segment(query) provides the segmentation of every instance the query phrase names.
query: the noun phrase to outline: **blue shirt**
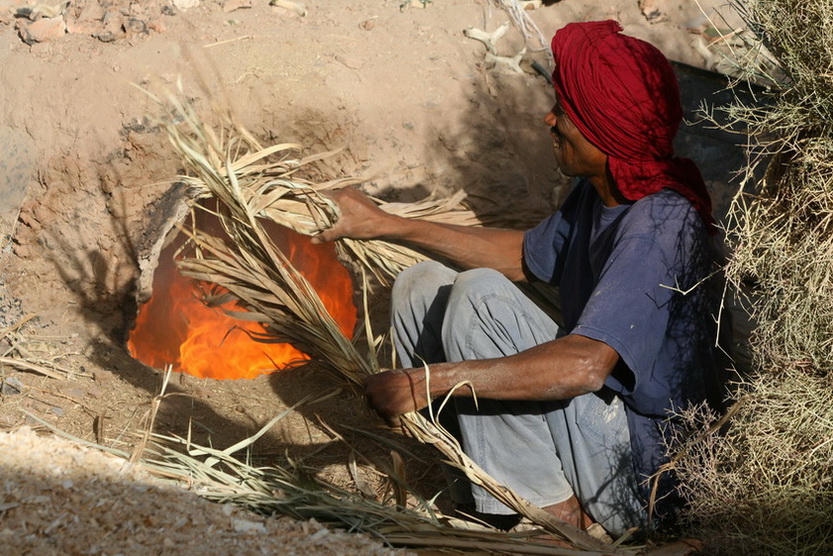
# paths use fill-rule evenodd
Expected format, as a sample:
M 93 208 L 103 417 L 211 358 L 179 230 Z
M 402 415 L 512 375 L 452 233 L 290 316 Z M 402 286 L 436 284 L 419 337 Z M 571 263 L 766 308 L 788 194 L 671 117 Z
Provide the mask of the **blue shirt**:
M 560 289 L 564 331 L 604 342 L 619 354 L 620 362 L 605 382 L 605 387 L 622 397 L 626 407 L 635 469 L 640 480 L 651 476 L 666 459 L 662 431 L 673 411 L 706 400 L 719 407 L 722 397 L 722 378 L 716 367 L 716 316 L 719 306 L 719 280 L 712 278 L 717 268 L 712 240 L 700 216 L 687 199 L 667 188 L 629 205 L 605 207 L 592 185 L 584 179 L 578 182 L 560 210 L 526 233 L 524 241 L 524 262 L 533 276 Z M 674 480 L 670 476 L 660 484 L 661 490 L 670 491 Z M 651 485 L 643 485 L 646 499 Z

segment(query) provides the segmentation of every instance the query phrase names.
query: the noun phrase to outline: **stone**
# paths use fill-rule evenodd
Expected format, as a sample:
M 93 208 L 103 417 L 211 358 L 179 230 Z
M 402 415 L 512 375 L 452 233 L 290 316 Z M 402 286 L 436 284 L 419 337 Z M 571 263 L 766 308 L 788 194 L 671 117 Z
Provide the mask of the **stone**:
M 184 11 L 196 7 L 200 5 L 200 0 L 173 0 L 173 5 L 178 9 Z
M 130 35 L 137 34 L 146 34 L 148 31 L 148 27 L 147 23 L 143 20 L 138 18 L 128 18 L 124 25 L 124 29 L 126 34 Z
M 125 17 L 118 11 L 112 10 L 105 13 L 103 19 L 103 27 L 94 37 L 103 42 L 112 42 L 125 36 Z
M 652 24 L 666 20 L 665 10 L 666 6 L 664 0 L 639 0 L 639 7 L 645 18 Z
M 57 40 L 67 33 L 67 28 L 63 16 L 51 18 L 43 18 L 31 23 L 20 21 L 18 30 L 21 38 L 26 44 L 30 45 Z
M 13 395 L 22 393 L 24 386 L 17 378 L 13 377 L 9 377 L 4 380 L 0 381 L 0 392 L 4 395 Z
M 101 31 L 105 10 L 97 1 L 83 6 L 77 17 L 69 17 L 67 20 L 67 33 L 94 36 Z

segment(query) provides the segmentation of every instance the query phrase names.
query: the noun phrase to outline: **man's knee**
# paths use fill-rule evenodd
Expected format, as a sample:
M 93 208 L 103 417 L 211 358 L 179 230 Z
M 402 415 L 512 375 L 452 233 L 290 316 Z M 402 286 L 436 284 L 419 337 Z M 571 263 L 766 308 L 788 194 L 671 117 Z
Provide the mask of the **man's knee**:
M 407 315 L 425 315 L 439 301 L 444 306 L 445 300 L 437 300 L 442 290 L 453 283 L 456 272 L 435 261 L 424 261 L 401 272 L 394 282 L 391 294 L 391 314 L 395 324 L 399 317 L 411 318 Z
M 507 287 L 512 285 L 500 272 L 490 269 L 478 268 L 459 273 L 452 287 L 446 317 L 453 319 L 458 317 L 466 319 L 470 318 L 472 312 L 486 300 L 507 292 Z
M 503 310 L 494 313 L 490 310 L 483 310 L 484 304 L 489 304 L 489 300 L 499 296 L 505 289 L 505 285 L 512 284 L 500 273 L 491 269 L 472 269 L 458 274 L 451 290 L 449 301 L 446 307 L 443 330 L 444 345 L 449 346 L 461 341 L 465 341 L 473 326 L 491 328 L 493 319 L 499 319 L 503 317 Z M 479 325 L 474 324 L 479 321 Z
M 454 283 L 453 291 L 455 295 L 464 295 L 470 297 L 479 297 L 485 294 L 493 293 L 502 289 L 506 285 L 511 283 L 503 274 L 493 269 L 487 268 L 476 268 L 459 273 Z
M 415 298 L 424 298 L 433 299 L 441 287 L 453 283 L 455 271 L 435 261 L 424 261 L 406 269 L 398 275 L 393 285 L 391 294 L 394 305 L 403 300 L 408 303 Z

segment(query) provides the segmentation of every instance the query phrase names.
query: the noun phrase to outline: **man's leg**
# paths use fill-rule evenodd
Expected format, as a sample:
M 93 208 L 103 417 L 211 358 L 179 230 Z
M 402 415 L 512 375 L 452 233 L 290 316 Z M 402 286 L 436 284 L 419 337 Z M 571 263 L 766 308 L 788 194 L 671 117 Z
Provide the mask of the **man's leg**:
M 639 511 L 639 503 L 635 496 L 635 480 L 629 464 L 629 441 L 625 417 L 606 421 L 605 412 L 594 399 L 582 400 L 583 396 L 568 403 L 505 402 L 480 399 L 479 411 L 469 399 L 456 398 L 461 424 L 467 431 L 461 435 L 467 453 L 488 472 L 534 503 L 550 510 L 558 517 L 570 518 L 564 513 L 577 510 L 571 484 L 576 484 L 582 503 L 610 532 L 621 533 L 616 519 L 626 527 L 641 524 L 632 514 Z M 429 363 L 447 360 L 498 357 L 513 354 L 556 337 L 557 325 L 505 278 L 496 272 L 480 270 L 459 274 L 437 263 L 428 262 L 405 271 L 394 286 L 393 319 L 397 350 L 404 366 L 420 366 L 423 360 Z M 476 486 L 477 510 L 486 514 L 513 512 Z M 625 451 L 627 457 L 614 465 L 600 455 L 615 435 L 618 447 L 613 452 Z M 457 502 L 464 502 L 469 489 L 452 488 L 452 498 Z M 597 428 L 611 425 L 618 433 L 600 434 Z M 623 513 L 604 510 L 615 507 L 624 508 L 624 517 L 615 518 Z M 566 456 L 563 470 L 558 454 L 563 451 Z M 590 440 L 582 439 L 584 428 L 589 430 Z M 622 495 L 620 484 L 631 485 Z M 443 349 L 443 338 L 447 342 L 448 350 Z M 612 473 L 623 480 L 610 479 Z M 618 503 L 608 502 L 611 495 Z M 585 428 L 586 420 L 594 426 Z
M 546 417 L 561 461 L 563 471 L 581 504 L 581 509 L 603 526 L 605 530 L 618 537 L 632 527 L 645 527 L 647 523 L 647 514 L 638 492 L 637 478 L 632 463 L 632 452 L 625 408 L 622 400 L 609 391 L 603 390 L 598 393 L 593 393 L 580 396 L 566 402 L 561 410 L 548 413 Z
M 459 397 L 455 399 L 465 452 L 491 476 L 513 488 L 517 493 L 540 507 L 550 506 L 568 499 L 574 493 L 563 474 L 545 415 L 562 402 L 503 401 L 479 399 L 476 408 L 473 399 Z M 556 338 L 558 325 L 500 273 L 483 268 L 461 273 L 457 276 L 449 297 L 442 333 L 447 360 L 452 361 L 493 358 L 511 355 Z M 515 512 L 499 502 L 476 484 L 472 489 L 478 512 L 486 514 L 511 514 Z
M 510 486 L 520 495 L 564 520 L 585 528 L 589 524 L 585 512 L 617 536 L 631 527 L 644 525 L 645 519 L 632 466 L 630 441 L 624 407 L 620 399 L 593 393 L 564 401 L 547 402 L 480 400 L 477 409 L 469 398 L 455 398 L 466 453 L 496 479 Z M 515 285 L 495 271 L 479 269 L 459 274 L 452 288 L 443 325 L 443 338 L 447 360 L 452 361 L 492 358 L 511 355 L 556 338 L 559 332 L 556 323 L 523 294 Z M 504 514 L 513 512 L 479 487 L 472 487 L 478 511 L 490 514 Z
M 442 324 L 451 288 L 458 273 L 439 263 L 432 261 L 425 261 L 405 270 L 396 278 L 391 295 L 391 317 L 393 328 L 394 343 L 400 364 L 403 368 L 419 367 L 426 363 L 434 363 L 446 361 L 441 336 Z
M 441 336 L 442 325 L 451 288 L 458 273 L 435 261 L 426 261 L 404 270 L 397 278 L 392 289 L 391 316 L 395 348 L 402 368 L 420 367 L 426 364 L 446 361 Z M 449 495 L 456 508 L 468 508 L 474 505 L 470 484 L 464 473 L 456 467 L 444 464 L 442 468 L 449 487 Z M 443 411 L 439 418 L 440 424 L 457 439 L 461 438 L 460 427 L 455 412 L 450 408 Z

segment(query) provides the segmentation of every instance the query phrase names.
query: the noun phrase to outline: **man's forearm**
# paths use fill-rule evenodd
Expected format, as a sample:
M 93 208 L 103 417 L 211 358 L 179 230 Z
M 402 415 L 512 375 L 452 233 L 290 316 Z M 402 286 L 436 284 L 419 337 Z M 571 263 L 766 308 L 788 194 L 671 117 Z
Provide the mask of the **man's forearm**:
M 380 239 L 407 244 L 440 256 L 464 268 L 492 268 L 502 273 L 512 280 L 524 280 L 522 262 L 523 240 L 524 235 L 522 231 L 460 226 L 436 223 L 422 220 L 400 218 L 395 225 L 388 228 Z
M 464 361 L 457 363 L 434 364 L 429 370 L 432 397 L 442 395 L 461 383 L 471 384 L 478 396 L 485 398 L 509 400 L 548 400 L 567 399 L 600 389 L 618 360 L 618 354 L 603 343 L 579 336 L 570 335 L 532 348 L 514 355 L 493 359 Z M 469 395 L 461 390 L 458 395 Z
M 381 415 L 394 416 L 425 407 L 432 399 L 445 395 L 454 390 L 453 395 L 470 396 L 474 393 L 480 398 L 507 400 L 550 400 L 567 399 L 600 389 L 619 360 L 617 352 L 605 344 L 582 336 L 569 335 L 516 354 L 494 359 L 472 360 L 455 363 L 440 363 L 429 365 L 427 370 L 420 368 L 392 371 L 368 377 L 366 390 L 370 403 Z

